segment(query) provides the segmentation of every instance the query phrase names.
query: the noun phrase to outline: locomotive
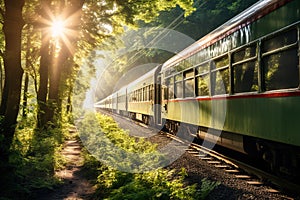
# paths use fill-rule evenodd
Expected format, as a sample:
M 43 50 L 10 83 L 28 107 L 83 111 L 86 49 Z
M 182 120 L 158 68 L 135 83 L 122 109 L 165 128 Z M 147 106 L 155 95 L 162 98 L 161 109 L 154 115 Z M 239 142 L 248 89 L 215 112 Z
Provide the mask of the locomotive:
M 300 0 L 261 0 L 208 34 L 165 62 L 106 98 L 96 103 L 95 107 L 102 109 L 109 109 L 115 112 L 146 123 L 164 127 L 174 134 L 182 127 L 193 127 L 197 136 L 202 139 L 216 141 L 219 145 L 235 150 L 264 161 L 273 172 L 288 176 L 299 176 L 298 168 L 300 163 L 300 125 L 298 117 L 300 112 L 299 58 L 300 52 Z

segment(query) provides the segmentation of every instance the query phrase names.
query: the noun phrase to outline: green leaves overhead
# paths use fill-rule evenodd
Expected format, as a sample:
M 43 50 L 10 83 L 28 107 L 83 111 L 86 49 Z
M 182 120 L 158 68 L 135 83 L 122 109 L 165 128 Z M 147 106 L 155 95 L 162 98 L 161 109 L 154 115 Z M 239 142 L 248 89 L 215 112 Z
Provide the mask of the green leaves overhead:
M 187 16 L 191 14 L 195 9 L 194 7 L 193 9 L 193 0 L 170 0 L 166 1 L 160 0 L 140 0 L 136 1 L 130 0 L 125 1 L 121 0 L 117 0 L 116 3 L 118 12 L 123 14 L 119 16 L 119 19 L 127 24 L 134 25 L 135 25 L 138 20 L 142 20 L 146 22 L 149 22 L 159 15 L 159 12 L 165 10 L 171 10 L 169 9 L 174 8 L 177 6 L 181 7 L 185 12 L 185 16 Z

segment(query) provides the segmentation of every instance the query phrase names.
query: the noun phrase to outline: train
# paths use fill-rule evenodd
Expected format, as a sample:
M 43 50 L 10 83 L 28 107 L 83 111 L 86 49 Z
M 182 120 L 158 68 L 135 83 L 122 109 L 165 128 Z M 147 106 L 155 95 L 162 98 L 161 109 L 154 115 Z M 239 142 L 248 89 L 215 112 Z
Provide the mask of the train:
M 107 109 L 122 115 L 153 125 L 162 127 L 175 134 L 181 128 L 190 127 L 198 138 L 212 141 L 216 140 L 217 144 L 246 154 L 264 162 L 272 172 L 286 176 L 299 177 L 300 151 L 300 125 L 299 121 L 300 109 L 299 60 L 300 50 L 300 0 L 261 0 L 200 39 L 162 64 L 105 98 L 94 104 L 97 109 Z

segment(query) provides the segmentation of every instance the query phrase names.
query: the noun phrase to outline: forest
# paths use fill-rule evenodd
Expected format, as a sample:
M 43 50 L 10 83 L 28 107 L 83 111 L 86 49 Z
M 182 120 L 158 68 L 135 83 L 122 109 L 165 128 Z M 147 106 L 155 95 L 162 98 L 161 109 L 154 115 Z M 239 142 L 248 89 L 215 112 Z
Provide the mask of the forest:
M 73 104 L 79 105 L 83 104 L 86 92 L 90 89 L 90 80 L 96 76 L 98 59 L 111 59 L 120 47 L 137 46 L 146 41 L 148 37 L 152 37 L 155 32 L 149 33 L 145 32 L 140 37 L 130 38 L 132 42 L 124 41 L 119 36 L 129 30 L 135 30 L 148 27 L 160 27 L 174 30 L 186 35 L 195 40 L 200 38 L 258 0 L 170 0 L 166 1 L 154 0 L 142 0 L 138 1 L 122 0 L 1 0 L 0 5 L 0 98 L 0 172 L 2 177 L 0 181 L 0 199 L 30 199 L 39 191 L 52 188 L 60 182 L 54 178 L 55 169 L 64 168 L 64 162 L 59 153 L 65 140 L 69 137 L 69 129 L 74 126 L 74 121 L 84 115 L 84 111 L 73 108 Z M 135 66 L 148 63 L 162 63 L 175 54 L 169 52 L 153 49 L 148 49 L 144 51 L 136 50 L 120 56 L 107 66 L 102 79 L 97 90 L 97 100 L 105 97 L 113 90 L 112 85 L 124 74 Z M 132 180 L 132 175 L 124 175 L 110 168 L 110 172 L 118 176 Z M 91 161 L 94 170 L 96 161 L 86 155 Z M 108 55 L 98 53 L 102 51 L 113 52 Z M 100 179 L 98 175 L 98 181 L 103 183 L 105 179 Z

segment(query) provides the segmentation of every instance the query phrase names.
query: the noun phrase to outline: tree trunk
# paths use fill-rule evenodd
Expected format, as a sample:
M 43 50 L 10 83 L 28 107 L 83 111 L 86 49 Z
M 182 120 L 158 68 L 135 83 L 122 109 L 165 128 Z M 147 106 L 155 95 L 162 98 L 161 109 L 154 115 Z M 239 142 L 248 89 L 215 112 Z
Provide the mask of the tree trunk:
M 4 75 L 4 69 L 2 59 L 1 57 L 0 62 L 0 99 L 2 99 L 3 89 Z M 2 54 L 1 52 L 1 56 L 3 57 Z
M 4 87 L 0 109 L 0 115 L 4 116 L 4 118 L 1 125 L 2 127 L 1 133 L 4 137 L 4 141 L 2 141 L 1 150 L 4 156 L 8 154 L 8 150 L 11 144 L 15 130 L 20 103 L 22 81 L 23 71 L 21 64 L 21 40 L 22 30 L 24 23 L 22 16 L 22 9 L 24 5 L 24 0 L 5 0 L 5 11 L 3 29 L 4 34 L 5 38 L 5 53 L 4 58 L 5 78 Z
M 28 97 L 27 99 L 28 95 L 28 91 L 29 81 L 29 76 L 27 71 L 25 74 L 24 84 L 23 97 L 22 110 L 22 114 L 23 118 L 26 118 L 27 116 L 27 111 Z
M 60 91 L 62 85 L 66 84 L 66 77 L 62 75 L 67 71 L 65 67 L 69 67 L 68 62 L 67 64 L 68 59 L 72 57 L 74 51 L 75 45 L 78 39 L 78 35 L 73 33 L 72 35 L 68 35 L 60 41 L 61 43 L 61 49 L 58 56 L 55 58 L 53 58 L 53 62 L 49 71 L 51 76 L 49 76 L 50 80 L 49 85 L 48 108 L 47 114 L 48 118 L 51 122 L 55 124 L 57 119 L 59 120 L 61 118 L 62 102 L 62 91 Z M 81 12 L 84 0 L 71 0 L 69 4 L 65 8 L 62 12 L 72 23 L 66 28 L 78 31 L 80 23 L 81 17 Z M 63 41 L 67 39 L 69 41 Z
M 46 126 L 48 120 L 46 115 L 47 111 L 47 105 L 48 85 L 48 70 L 49 72 L 48 66 L 50 66 L 51 65 L 49 47 L 49 37 L 47 36 L 48 32 L 44 31 L 42 33 L 42 45 L 40 51 L 41 59 L 40 57 L 40 62 L 39 75 L 40 73 L 39 86 L 37 95 L 38 105 L 38 111 L 37 115 L 38 121 L 38 125 L 37 123 L 38 128 L 44 128 L 44 126 Z

